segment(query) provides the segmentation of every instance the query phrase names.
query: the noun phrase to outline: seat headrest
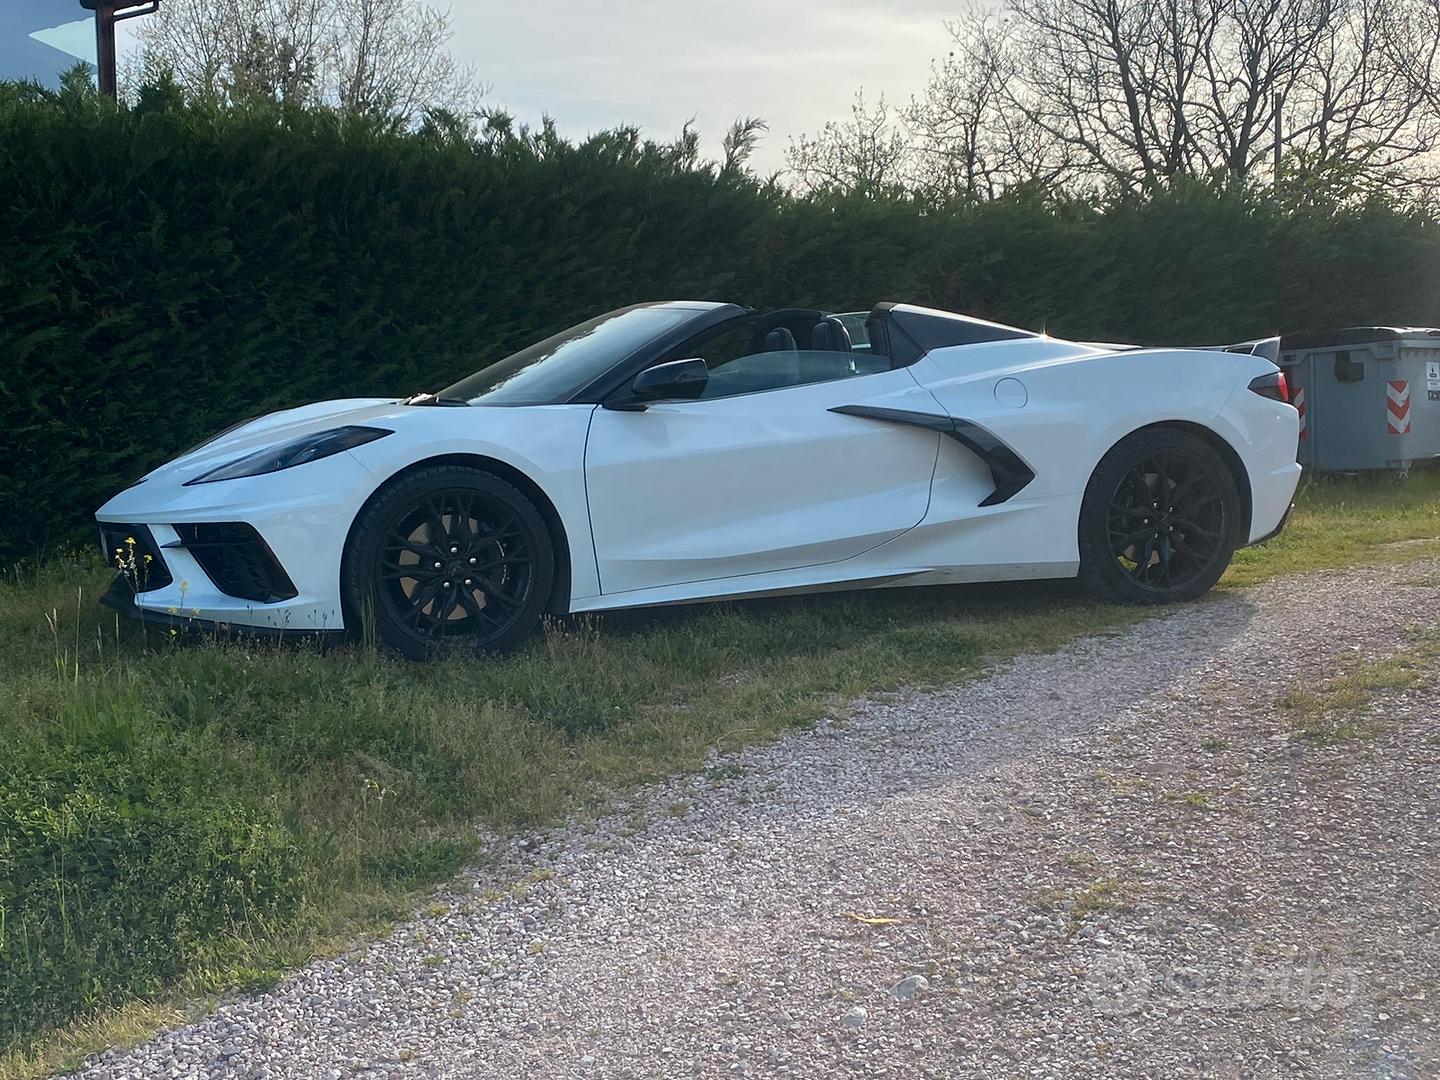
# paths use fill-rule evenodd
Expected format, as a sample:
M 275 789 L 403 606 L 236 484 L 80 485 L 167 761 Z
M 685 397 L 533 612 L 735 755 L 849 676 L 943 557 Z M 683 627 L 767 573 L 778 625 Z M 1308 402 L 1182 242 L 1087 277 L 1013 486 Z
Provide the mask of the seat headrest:
M 762 351 L 768 352 L 773 351 L 797 351 L 796 339 L 789 329 L 782 327 L 776 327 L 767 333 L 763 341 Z
M 844 325 L 837 319 L 829 317 L 817 322 L 811 333 L 811 349 L 817 351 L 840 352 L 849 352 L 853 351 L 850 335 Z

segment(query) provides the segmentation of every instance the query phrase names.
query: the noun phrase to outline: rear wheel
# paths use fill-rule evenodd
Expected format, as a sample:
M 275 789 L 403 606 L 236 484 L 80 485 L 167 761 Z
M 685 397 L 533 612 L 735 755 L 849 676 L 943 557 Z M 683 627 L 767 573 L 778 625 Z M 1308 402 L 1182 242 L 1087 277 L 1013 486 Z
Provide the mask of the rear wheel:
M 1203 438 L 1174 428 L 1154 428 L 1132 434 L 1109 451 L 1097 467 L 1084 494 L 1079 522 L 1080 578 L 1089 589 L 1106 599 L 1155 604 L 1193 599 L 1207 592 L 1224 572 L 1241 540 L 1241 505 L 1234 478 L 1225 461 Z
M 554 576 L 553 548 L 544 521 L 532 503 L 511 484 L 477 469 L 461 466 L 436 466 L 407 475 L 386 488 L 364 509 L 353 530 L 345 558 L 342 584 L 348 613 L 361 624 L 372 623 L 378 638 L 413 660 L 437 655 L 506 651 L 520 644 L 533 632 L 545 609 Z

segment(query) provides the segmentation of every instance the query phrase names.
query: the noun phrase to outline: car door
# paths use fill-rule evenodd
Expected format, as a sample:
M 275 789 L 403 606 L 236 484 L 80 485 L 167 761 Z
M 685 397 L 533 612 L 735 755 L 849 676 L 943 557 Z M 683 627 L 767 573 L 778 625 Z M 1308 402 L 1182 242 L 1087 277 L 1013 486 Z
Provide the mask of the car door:
M 652 403 L 641 412 L 598 407 L 592 417 L 584 471 L 601 592 L 608 594 L 826 564 L 855 557 L 914 527 L 926 514 L 940 437 L 932 431 L 883 423 L 831 410 L 848 405 L 935 410 L 935 402 L 905 369 L 858 373 L 848 358 L 798 354 L 792 347 L 749 364 L 726 364 L 712 372 L 705 398 Z

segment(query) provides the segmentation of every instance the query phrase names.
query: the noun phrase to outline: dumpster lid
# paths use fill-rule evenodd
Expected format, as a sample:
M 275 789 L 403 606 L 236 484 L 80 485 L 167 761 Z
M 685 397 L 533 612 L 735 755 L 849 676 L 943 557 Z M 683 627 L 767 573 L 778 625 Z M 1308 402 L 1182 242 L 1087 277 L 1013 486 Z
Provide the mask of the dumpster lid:
M 1287 335 L 1282 338 L 1282 349 L 1288 350 L 1337 346 L 1396 340 L 1409 337 L 1428 336 L 1440 338 L 1440 328 L 1379 326 L 1358 326 L 1344 328 L 1329 332 Z

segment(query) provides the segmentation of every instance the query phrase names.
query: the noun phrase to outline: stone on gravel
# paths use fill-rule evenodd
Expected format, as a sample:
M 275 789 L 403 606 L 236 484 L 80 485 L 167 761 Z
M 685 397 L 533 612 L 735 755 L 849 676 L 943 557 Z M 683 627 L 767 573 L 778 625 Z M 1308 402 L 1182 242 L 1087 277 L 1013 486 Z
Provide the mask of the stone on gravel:
M 906 977 L 890 989 L 890 993 L 897 1001 L 906 1001 L 915 995 L 928 989 L 929 985 L 928 979 L 922 975 L 917 974 Z

